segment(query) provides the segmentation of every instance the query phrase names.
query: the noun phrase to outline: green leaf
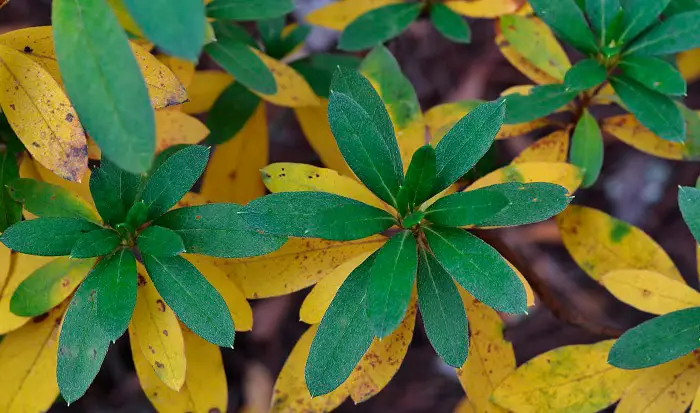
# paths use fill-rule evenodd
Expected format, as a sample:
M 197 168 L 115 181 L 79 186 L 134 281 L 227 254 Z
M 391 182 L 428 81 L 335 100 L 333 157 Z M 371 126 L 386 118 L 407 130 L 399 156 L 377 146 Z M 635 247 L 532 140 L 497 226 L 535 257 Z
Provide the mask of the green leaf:
M 233 138 L 240 131 L 255 112 L 261 101 L 259 97 L 251 92 L 242 84 L 238 82 L 233 82 L 230 86 L 225 89 L 219 96 L 214 103 L 207 117 L 206 124 L 210 131 L 207 140 L 207 144 L 221 144 Z
M 175 256 L 185 251 L 185 247 L 183 241 L 177 233 L 167 228 L 155 225 L 151 225 L 139 234 L 137 241 L 137 246 L 142 254 L 158 257 L 170 257 Z
M 622 73 L 629 78 L 634 80 L 651 90 L 667 95 L 682 96 L 686 95 L 686 82 L 678 70 L 671 64 L 658 58 L 642 56 L 626 56 L 619 62 L 618 66 Z
M 334 72 L 338 66 L 344 69 L 353 70 L 358 68 L 361 60 L 354 56 L 323 53 L 319 53 L 295 61 L 290 63 L 290 67 L 297 71 L 309 84 L 316 95 L 324 98 L 328 98 L 330 94 L 330 87 Z
M 11 154 L 15 154 L 20 153 L 25 151 L 24 145 L 18 137 L 10 125 L 4 113 L 0 113 L 0 141 L 4 142 L 6 146 L 6 150 Z
M 421 249 L 417 277 L 418 302 L 426 334 L 431 344 L 442 360 L 447 364 L 456 368 L 461 368 L 467 357 L 469 345 L 468 322 L 463 302 L 458 290 L 452 278 L 443 268 L 431 254 Z
M 55 218 L 51 217 L 18 222 L 6 229 L 0 236 L 0 240 L 9 248 L 25 254 L 45 256 L 54 256 L 69 255 L 74 244 L 82 234 L 101 228 L 95 224 L 79 218 Z
M 700 189 L 680 186 L 678 194 L 678 203 L 684 220 L 697 242 L 700 243 Z
M 597 52 L 597 44 L 582 11 L 576 4 L 575 0 L 560 0 L 556 1 L 546 0 L 530 0 L 530 4 L 538 16 L 563 40 L 577 49 L 587 54 L 591 54 Z
M 437 193 L 450 186 L 468 171 L 481 159 L 491 146 L 503 123 L 506 111 L 506 105 L 504 100 L 498 100 L 479 105 L 456 123 L 439 142 L 435 148 L 436 156 L 436 183 L 432 193 Z
M 234 341 L 234 328 L 230 313 L 224 300 L 218 292 L 189 261 L 179 256 L 171 257 L 155 257 L 144 255 L 144 263 L 150 277 L 159 293 L 173 310 L 177 316 L 185 325 L 202 338 L 218 346 L 232 348 Z
M 311 345 L 305 368 L 305 380 L 309 391 L 312 397 L 323 395 L 331 392 L 343 384 L 368 349 L 374 338 L 370 323 L 366 316 L 365 309 L 370 272 L 377 253 L 367 259 L 354 270 L 350 274 L 340 287 L 324 315 Z
M 262 231 L 263 234 L 310 238 L 320 238 L 338 241 L 360 239 L 382 232 L 395 224 L 394 218 L 387 212 L 352 199 L 324 192 L 282 192 L 271 194 L 251 201 L 238 212 L 251 230 Z
M 567 91 L 574 91 L 578 92 L 593 88 L 604 82 L 607 78 L 607 70 L 599 63 L 593 59 L 584 59 L 568 70 L 565 76 L 564 82 Z
M 292 29 L 285 35 L 283 35 L 286 22 L 285 16 L 272 19 L 257 21 L 257 27 L 259 32 L 267 55 L 279 60 L 285 57 L 306 40 L 311 31 L 310 27 L 306 25 L 298 25 Z
M 238 82 L 253 90 L 262 94 L 270 95 L 277 93 L 277 84 L 272 74 L 269 69 L 264 63 L 252 50 L 249 45 L 243 42 L 236 36 L 232 36 L 228 30 L 216 30 L 217 41 L 206 45 L 204 49 L 209 56 L 226 71 L 232 75 Z M 215 26 L 217 29 L 223 26 Z
M 149 211 L 148 215 L 149 219 L 157 218 L 177 203 L 192 187 L 199 178 L 206 167 L 209 155 L 209 148 L 193 145 L 178 151 L 168 158 L 146 181 L 139 199 L 145 203 Z
M 619 42 L 625 45 L 630 43 L 636 37 L 651 25 L 658 21 L 659 16 L 669 3 L 670 0 L 620 0 L 624 12 L 623 17 L 621 34 L 618 36 Z
M 401 4 L 392 4 L 377 8 L 363 14 L 354 20 L 345 28 L 340 37 L 339 41 L 338 48 L 345 51 L 358 51 L 373 47 L 397 36 L 403 32 L 418 16 L 423 7 L 423 3 L 403 3 Z
M 16 315 L 24 317 L 35 317 L 43 314 L 58 305 L 68 297 L 94 266 L 96 259 L 74 259 L 67 257 L 59 257 L 49 262 L 36 270 L 17 287 L 10 301 L 10 310 Z
M 671 0 L 669 4 L 664 11 L 663 14 L 665 17 L 669 17 L 678 14 L 691 11 L 700 10 L 700 0 Z
M 113 251 L 121 244 L 121 240 L 119 236 L 114 230 L 103 228 L 98 229 L 82 234 L 77 240 L 71 250 L 70 255 L 71 258 L 89 258 L 103 256 L 107 255 Z
M 237 258 L 263 255 L 279 249 L 287 240 L 285 236 L 268 235 L 249 229 L 239 213 L 243 207 L 232 203 L 220 203 L 174 209 L 156 220 L 154 224 L 169 228 L 175 232 L 183 241 L 186 252 L 224 258 Z
M 655 318 L 641 324 L 629 330 L 618 339 L 611 349 L 608 358 L 608 363 L 616 367 L 626 369 L 639 369 L 654 366 L 671 361 L 691 352 L 700 346 L 700 306 L 672 312 Z
M 500 227 L 522 225 L 540 222 L 550 218 L 564 210 L 574 197 L 568 196 L 568 190 L 560 185 L 544 182 L 525 183 L 510 182 L 497 184 L 481 189 L 499 193 L 508 199 L 509 205 L 495 215 L 486 218 L 476 225 L 481 227 L 496 226 Z
M 585 188 L 592 186 L 598 178 L 603 162 L 603 154 L 604 150 L 601 130 L 595 118 L 586 109 L 577 124 L 573 135 L 571 139 L 570 162 L 578 167 L 583 171 L 583 177 L 582 186 Z
M 15 180 L 7 186 L 7 190 L 12 198 L 23 205 L 26 210 L 40 217 L 68 217 L 81 218 L 99 223 L 99 218 L 97 215 L 82 198 L 66 189 L 56 185 L 25 178 L 21 178 Z
M 589 20 L 594 31 L 598 36 L 602 45 L 606 45 L 613 39 L 610 32 L 607 30 L 611 25 L 613 21 L 621 10 L 620 0 L 586 0 L 585 7 Z
M 579 92 L 568 90 L 566 86 L 562 84 L 550 84 L 552 85 L 537 86 L 532 88 L 528 95 L 521 95 L 516 93 L 505 96 L 507 110 L 505 124 L 514 124 L 528 122 L 548 115 L 572 101 Z
M 461 229 L 426 227 L 425 234 L 429 245 L 438 261 L 447 272 L 465 289 L 480 301 L 498 311 L 507 313 L 522 314 L 526 313 L 527 301 L 525 290 L 520 280 L 514 271 L 497 251 L 477 237 Z
M 643 34 L 636 40 L 632 43 L 626 53 L 638 55 L 668 55 L 691 49 L 700 47 L 700 33 L 697 29 L 700 24 L 700 10 L 680 14 L 670 17 Z
M 102 158 L 100 167 L 92 172 L 89 184 L 94 203 L 100 215 L 105 223 L 113 226 L 124 221 L 130 208 L 134 203 L 141 180 L 139 175 L 133 174 L 121 169 L 107 159 Z
M 669 97 L 653 91 L 633 80 L 621 75 L 610 79 L 613 88 L 629 111 L 645 126 L 652 132 L 662 138 L 674 142 L 682 142 L 686 136 L 686 129 L 684 120 L 680 111 L 674 102 Z
M 367 290 L 366 314 L 375 336 L 382 339 L 391 334 L 401 323 L 407 310 L 415 280 L 417 268 L 417 245 L 411 231 L 403 231 L 393 236 L 378 252 L 371 269 Z
M 138 228 L 146 222 L 148 218 L 148 206 L 142 202 L 138 202 L 133 204 L 126 216 L 125 223 L 133 229 Z
M 430 18 L 433 25 L 443 36 L 452 41 L 460 43 L 471 43 L 471 31 L 467 22 L 459 15 L 443 4 L 439 3 L 434 3 L 430 9 Z
M 206 20 L 204 4 L 201 0 L 179 0 L 175 6 L 170 0 L 151 0 L 147 1 L 135 0 L 123 0 L 124 5 L 145 36 L 167 54 L 196 62 L 205 40 L 205 26 Z
M 434 148 L 429 145 L 425 145 L 417 150 L 414 154 L 408 168 L 404 182 L 400 190 L 405 193 L 399 197 L 404 199 L 407 206 L 406 210 L 413 210 L 434 195 L 433 189 L 435 185 L 436 175 L 436 154 Z
M 421 211 L 417 211 L 412 213 L 405 217 L 402 221 L 402 226 L 405 228 L 409 228 L 414 226 L 420 223 L 423 219 L 425 215 L 425 212 Z
M 65 89 L 80 118 L 83 127 L 99 146 L 103 155 L 121 168 L 133 173 L 143 173 L 150 167 L 155 149 L 155 120 L 146 85 L 125 33 L 108 5 L 105 1 L 77 0 L 57 0 L 52 3 L 52 18 L 56 56 Z
M 441 198 L 428 208 L 426 212 L 426 219 L 436 224 L 444 226 L 453 227 L 472 225 L 477 225 L 489 218 L 494 216 L 504 209 L 509 206 L 509 199 L 498 191 L 491 190 L 488 187 L 469 191 L 455 193 Z
M 213 18 L 223 20 L 258 20 L 269 19 L 282 16 L 294 10 L 294 2 L 291 0 L 258 0 L 254 1 L 246 0 L 215 0 L 207 6 L 207 16 Z
M 13 200 L 6 187 L 20 177 L 16 158 L 9 150 L 5 150 L 0 155 L 0 232 L 22 219 L 22 205 Z

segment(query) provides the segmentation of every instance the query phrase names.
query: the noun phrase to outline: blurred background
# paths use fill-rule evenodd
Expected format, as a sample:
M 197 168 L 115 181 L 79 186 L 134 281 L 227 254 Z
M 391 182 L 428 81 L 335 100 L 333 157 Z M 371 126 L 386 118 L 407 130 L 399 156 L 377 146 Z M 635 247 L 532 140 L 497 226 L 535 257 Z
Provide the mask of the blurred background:
M 562 246 L 558 229 L 552 220 L 540 224 L 488 232 L 502 248 L 511 251 L 506 256 L 523 272 L 541 281 L 534 289 L 546 298 L 547 306 L 540 299 L 527 316 L 506 318 L 506 337 L 513 343 L 519 364 L 543 352 L 564 345 L 590 343 L 612 337 L 650 317 L 615 299 L 579 269 Z M 698 288 L 694 240 L 681 218 L 677 205 L 677 185 L 694 185 L 700 171 L 700 164 L 668 161 L 644 154 L 606 135 L 605 160 L 601 176 L 592 188 L 577 191 L 574 203 L 595 207 L 643 229 L 666 250 L 691 286 Z M 421 20 L 387 45 L 414 86 L 424 110 L 439 104 L 466 99 L 495 99 L 506 87 L 531 83 L 504 59 L 494 42 L 494 22 L 490 20 L 470 20 L 472 43 L 468 45 L 452 43 L 439 35 L 427 20 Z M 235 350 L 222 349 L 229 388 L 229 412 L 267 412 L 275 379 L 292 348 L 307 326 L 299 321 L 298 310 L 308 289 L 289 296 L 253 301 L 255 329 L 251 332 L 237 334 Z M 392 381 L 381 393 L 365 403 L 356 406 L 348 399 L 336 412 L 379 413 L 451 412 L 464 394 L 453 369 L 443 364 L 435 354 L 422 329 L 418 328 L 404 363 Z M 50 412 L 143 412 L 154 411 L 140 388 L 134 369 L 128 340 L 125 336 L 112 347 L 98 377 L 85 396 L 69 408 L 59 399 Z M 271 162 L 287 161 L 321 165 L 306 141 L 291 110 L 269 105 Z M 50 24 L 50 0 L 13 0 L 0 12 L 0 33 L 26 27 Z M 492 169 L 506 164 L 533 141 L 549 133 L 547 128 L 533 134 L 496 142 L 487 168 Z M 315 28 L 307 42 L 308 52 L 334 50 L 338 33 Z M 325 4 L 331 0 L 296 0 L 297 10 L 293 16 L 302 23 L 305 14 Z M 686 103 L 692 109 L 700 109 L 700 84 L 690 83 Z M 585 320 L 585 328 L 573 325 L 576 320 Z M 574 62 L 579 58 L 575 51 L 567 50 Z M 202 61 L 202 67 L 213 67 L 212 62 Z M 613 114 L 614 108 L 601 107 Z

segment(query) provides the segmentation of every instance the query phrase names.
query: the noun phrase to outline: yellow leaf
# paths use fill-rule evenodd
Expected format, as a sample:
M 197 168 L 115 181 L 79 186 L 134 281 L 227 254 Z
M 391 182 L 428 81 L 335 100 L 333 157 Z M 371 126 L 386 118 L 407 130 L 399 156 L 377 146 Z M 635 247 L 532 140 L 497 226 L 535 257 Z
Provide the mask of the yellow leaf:
M 183 335 L 177 318 L 172 310 L 164 301 L 157 291 L 142 265 L 138 264 L 138 291 L 136 304 L 129 328 L 129 334 L 132 348 L 138 348 L 152 372 L 169 388 L 176 391 L 181 389 L 185 381 L 186 367 L 185 349 Z
M 575 345 L 558 348 L 540 355 L 521 366 L 498 386 L 492 396 L 494 402 L 505 408 L 517 413 L 563 412 L 594 413 L 616 402 L 625 390 L 638 374 L 638 371 L 621 370 L 607 364 L 607 354 L 614 341 L 610 340 L 590 345 Z
M 9 276 L 12 258 L 12 251 L 4 245 L 5 244 L 0 243 L 0 285 L 4 284 L 8 277 Z
M 308 324 L 319 324 L 322 318 L 336 294 L 342 284 L 353 270 L 359 266 L 372 252 L 366 252 L 348 260 L 332 271 L 317 283 L 303 301 L 300 311 L 300 320 Z
M 549 74 L 543 69 L 536 66 L 524 56 L 517 52 L 510 44 L 501 33 L 496 35 L 495 40 L 496 44 L 503 55 L 510 63 L 524 75 L 537 84 L 544 84 L 561 83 L 563 76 L 559 77 L 556 77 Z
M 66 308 L 66 304 L 55 308 L 45 315 L 36 318 L 22 328 L 7 335 L 0 343 L 0 370 L 3 372 L 0 377 L 0 411 L 7 413 L 42 412 L 47 411 L 54 402 L 59 393 L 56 375 L 58 340 L 58 331 L 62 316 Z
M 615 102 L 619 102 L 619 99 L 616 94 L 610 83 L 606 83 L 593 97 L 590 102 L 591 105 L 607 105 L 611 104 Z
M 261 103 L 255 112 L 236 136 L 223 144 L 217 146 L 210 159 L 209 164 L 205 172 L 201 192 L 203 196 L 215 202 L 232 202 L 240 204 L 244 204 L 265 194 L 265 189 L 259 172 L 268 162 L 268 132 L 265 113 L 265 105 Z
M 298 107 L 319 105 L 320 101 L 304 78 L 289 66 L 251 47 L 250 50 L 257 55 L 272 73 L 277 86 L 276 94 L 268 95 L 252 91 L 263 99 L 273 104 L 286 107 Z
M 87 169 L 87 143 L 85 133 L 69 100 L 57 82 L 33 60 L 7 46 L 0 45 L 0 105 L 14 131 L 34 158 L 63 178 L 78 182 Z
M 496 170 L 481 178 L 469 186 L 466 190 L 472 190 L 496 184 L 508 182 L 519 182 L 523 183 L 540 182 L 547 182 L 557 184 L 562 186 L 568 190 L 570 194 L 574 193 L 581 183 L 582 175 L 579 169 L 573 165 L 565 163 L 537 162 L 531 162 L 506 166 Z
M 695 394 L 695 397 L 690 410 L 690 413 L 700 413 L 700 388 L 699 386 Z
M 326 99 L 321 99 L 321 104 L 314 106 L 295 108 L 294 112 L 301 128 L 307 140 L 311 146 L 318 155 L 325 166 L 336 171 L 345 176 L 355 176 L 352 172 L 343 157 L 338 147 L 327 120 L 328 118 L 327 108 L 328 102 Z
M 226 303 L 232 317 L 236 331 L 248 331 L 252 330 L 253 324 L 253 316 L 252 309 L 241 289 L 236 284 L 233 280 L 229 279 L 225 273 L 206 258 L 201 256 L 189 254 L 185 254 L 184 257 L 193 264 L 221 295 Z
M 513 164 L 531 162 L 566 162 L 568 156 L 569 140 L 569 132 L 566 130 L 558 130 L 538 140 L 521 152 L 512 162 Z
M 456 13 L 469 17 L 482 18 L 493 18 L 516 12 L 525 2 L 525 0 L 472 0 L 470 1 L 458 0 L 445 1 L 445 5 Z
M 505 411 L 490 401 L 491 392 L 510 374 L 515 370 L 516 364 L 512 344 L 504 339 L 503 332 L 504 324 L 497 312 L 477 300 L 462 288 L 458 286 L 468 318 L 470 333 L 469 354 L 465 363 L 462 368 L 457 370 L 458 377 L 475 411 L 484 412 L 500 412 Z
M 464 397 L 458 404 L 453 412 L 454 413 L 477 413 L 477 411 L 473 404 L 471 402 L 467 397 Z
M 616 270 L 646 270 L 658 272 L 673 280 L 684 282 L 682 277 L 665 251 L 652 239 L 640 229 L 596 209 L 576 205 L 570 206 L 556 217 L 564 245 L 578 265 L 593 279 L 598 280 L 607 273 Z
M 172 146 L 182 144 L 196 144 L 202 141 L 208 136 L 209 132 L 208 128 L 200 121 L 196 118 L 178 111 L 159 110 L 155 112 L 156 126 L 156 153 L 160 152 Z
M 247 298 L 262 298 L 289 294 L 312 285 L 317 282 L 346 261 L 365 252 L 373 252 L 386 242 L 386 238 L 382 236 L 373 236 L 359 240 L 344 242 L 338 242 L 315 239 L 290 238 L 280 249 L 264 256 L 239 259 L 216 259 L 215 263 L 235 281 L 242 289 Z
M 317 330 L 317 326 L 311 326 L 299 339 L 287 359 L 275 383 L 273 391 L 273 397 L 270 410 L 271 413 L 324 413 L 332 411 L 342 403 L 349 395 L 346 385 L 342 385 L 332 392 L 312 399 L 306 385 L 304 370 L 312 342 Z
M 161 108 L 179 104 L 187 100 L 187 93 L 181 83 L 169 69 L 145 49 L 134 42 L 130 44 L 147 86 L 152 106 L 156 108 Z M 52 26 L 41 26 L 17 30 L 0 35 L 0 43 L 21 52 L 40 65 L 60 84 L 61 80 L 60 73 L 56 59 L 53 42 Z
M 333 170 L 304 164 L 290 163 L 275 163 L 265 167 L 261 171 L 263 181 L 266 187 L 272 192 L 309 191 L 318 191 L 331 193 L 354 199 L 381 209 L 387 209 L 385 204 L 363 185 L 354 179 L 340 174 Z
M 220 70 L 204 70 L 195 72 L 189 86 L 187 86 L 187 92 L 189 100 L 181 106 L 182 112 L 190 114 L 199 114 L 209 111 L 218 97 L 234 80 L 232 76 Z
M 366 401 L 377 394 L 389 383 L 400 367 L 405 357 L 409 345 L 412 340 L 416 322 L 417 304 L 415 289 L 403 321 L 396 330 L 387 337 L 381 340 L 375 338 L 366 353 L 355 368 L 346 382 L 350 392 L 350 396 L 356 404 Z
M 678 68 L 685 80 L 690 84 L 700 78 L 700 48 L 695 49 L 689 50 L 679 53 L 677 57 L 677 62 Z
M 528 307 L 535 306 L 535 297 L 534 292 L 532 288 L 527 280 L 522 274 L 514 265 L 504 258 L 504 259 L 514 272 L 521 282 L 525 290 L 526 294 L 526 303 Z
M 91 170 L 87 169 L 79 182 L 73 182 L 62 179 L 55 174 L 44 167 L 35 160 L 33 165 L 34 169 L 38 175 L 40 180 L 63 188 L 71 192 L 80 196 L 83 200 L 87 202 L 91 209 L 96 213 L 96 209 L 90 192 L 89 185 L 91 174 Z M 28 167 L 26 170 L 31 171 Z
M 157 59 L 169 68 L 181 83 L 183 87 L 187 89 L 191 83 L 193 79 L 195 71 L 195 63 L 190 61 L 163 54 L 157 54 Z
M 676 281 L 656 272 L 644 270 L 616 270 L 603 275 L 600 281 L 603 286 L 621 301 L 642 311 L 659 315 L 691 307 L 700 306 L 700 293 L 682 282 Z
M 306 16 L 306 21 L 310 24 L 327 28 L 334 30 L 341 31 L 354 20 L 361 15 L 386 5 L 399 3 L 403 0 L 353 0 L 351 1 L 337 1 L 322 7 L 313 11 Z
M 602 123 L 602 130 L 616 137 L 625 143 L 643 152 L 662 158 L 674 160 L 693 160 L 700 159 L 700 153 L 693 153 L 694 148 L 690 145 L 686 145 L 678 142 L 671 142 L 663 139 L 654 134 L 645 127 L 639 123 L 633 115 L 629 114 L 604 119 Z
M 138 346 L 131 346 L 136 372 L 143 390 L 148 398 L 157 410 L 162 413 L 180 413 L 184 412 L 199 413 L 209 413 L 213 411 L 227 412 L 228 390 L 221 354 L 217 346 L 207 342 L 183 326 L 182 333 L 184 340 L 187 365 L 185 382 L 179 392 L 166 387 L 156 374 Z
M 12 256 L 10 273 L 5 278 L 0 278 L 0 335 L 10 332 L 20 327 L 28 322 L 31 318 L 15 316 L 10 310 L 10 300 L 20 283 L 26 279 L 36 270 L 55 259 L 55 257 L 44 257 L 13 253 Z
M 655 412 L 684 412 L 690 405 L 700 384 L 700 366 L 693 353 L 679 359 L 654 367 L 646 369 L 640 371 L 641 375 L 627 388 L 615 412 L 620 413 Z

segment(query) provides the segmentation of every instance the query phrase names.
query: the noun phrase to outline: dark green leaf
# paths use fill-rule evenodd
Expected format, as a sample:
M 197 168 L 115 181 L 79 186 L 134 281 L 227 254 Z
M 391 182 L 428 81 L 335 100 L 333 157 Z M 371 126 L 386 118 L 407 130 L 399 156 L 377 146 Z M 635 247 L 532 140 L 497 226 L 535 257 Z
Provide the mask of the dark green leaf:
M 582 52 L 590 54 L 597 52 L 597 44 L 581 9 L 576 5 L 575 0 L 560 0 L 556 1 L 546 0 L 530 0 L 530 4 L 538 16 L 561 38 L 567 43 L 573 46 Z
M 571 139 L 570 162 L 580 168 L 583 173 L 582 187 L 586 188 L 592 186 L 598 178 L 603 162 L 603 142 L 601 130 L 595 118 L 585 109 L 584 113 L 577 123 L 574 133 Z
M 109 340 L 114 341 L 126 331 L 135 307 L 137 291 L 137 274 L 135 257 L 129 249 L 123 248 L 104 258 L 96 265 L 76 292 L 76 296 L 89 296 L 93 303 L 96 317 L 100 330 Z
M 584 59 L 569 69 L 566 73 L 564 83 L 566 87 L 567 91 L 575 91 L 577 92 L 587 90 L 599 85 L 607 79 L 607 70 L 599 63 L 593 59 Z
M 4 113 L 0 113 L 0 141 L 4 142 L 6 146 L 6 150 L 11 154 L 15 154 L 26 151 L 24 145 L 18 137 L 10 125 Z
M 454 227 L 473 225 L 477 225 L 496 215 L 510 204 L 509 199 L 498 191 L 490 190 L 489 187 L 468 191 L 460 192 L 443 197 L 439 199 L 426 210 L 426 219 L 439 225 Z
M 253 200 L 238 212 L 250 229 L 260 231 L 264 234 L 311 238 L 320 238 L 339 241 L 359 239 L 382 232 L 395 224 L 394 218 L 387 212 L 352 199 L 324 192 L 283 192 L 272 194 Z
M 56 56 L 64 86 L 84 128 L 100 147 L 102 154 L 123 169 L 133 173 L 143 173 L 150 167 L 155 149 L 155 120 L 146 85 L 125 33 L 108 5 L 105 1 L 75 0 L 57 0 L 52 3 L 52 18 Z
M 401 323 L 407 310 L 415 280 L 417 268 L 417 245 L 411 231 L 403 231 L 393 236 L 378 252 L 371 269 L 367 292 L 366 314 L 375 336 L 382 339 L 392 333 Z
M 69 255 L 73 246 L 82 234 L 101 228 L 95 224 L 79 218 L 55 218 L 51 217 L 18 222 L 6 229 L 0 237 L 1 241 L 10 249 L 27 254 L 45 256 L 54 256 Z
M 663 94 L 681 96 L 686 95 L 686 82 L 676 68 L 671 64 L 658 58 L 642 56 L 626 56 L 621 61 L 618 66 L 625 75 L 652 90 Z
M 164 213 L 173 206 L 189 191 L 202 174 L 207 163 L 209 155 L 209 148 L 193 145 L 180 150 L 171 156 L 149 177 L 144 186 L 139 200 L 144 202 L 149 210 L 148 217 L 153 220 Z
M 621 33 L 618 37 L 620 43 L 627 45 L 646 29 L 656 22 L 659 16 L 669 3 L 670 0 L 619 0 L 624 11 L 622 25 Z
M 121 169 L 109 160 L 102 158 L 100 167 L 92 172 L 89 184 L 91 193 L 96 207 L 104 222 L 113 226 L 124 221 L 130 208 L 134 203 L 141 180 L 139 175 L 133 174 Z
M 173 310 L 179 319 L 190 329 L 205 340 L 222 347 L 233 347 L 235 333 L 232 319 L 228 308 L 224 300 L 217 291 L 190 262 L 180 256 L 170 257 L 155 257 L 144 255 L 144 263 L 150 277 L 159 293 Z
M 265 46 L 266 54 L 269 54 L 266 44 L 280 40 L 282 38 L 282 34 L 286 24 L 286 16 L 278 16 L 278 17 L 257 21 L 256 26 L 262 42 Z
M 429 145 L 425 145 L 417 150 L 414 154 L 408 168 L 404 182 L 400 190 L 405 193 L 398 198 L 403 198 L 407 207 L 405 210 L 413 210 L 434 195 L 433 190 L 435 186 L 436 174 L 436 156 L 434 148 Z M 403 209 L 401 205 L 398 206 Z
M 312 342 L 305 368 L 305 380 L 312 398 L 329 393 L 339 387 L 348 377 L 369 347 L 373 339 L 373 334 L 371 326 L 365 312 L 370 271 L 376 255 L 376 252 L 354 270 L 350 274 L 340 287 L 323 317 L 315 337 Z
M 392 4 L 377 8 L 363 14 L 350 23 L 344 30 L 341 35 L 339 41 L 339 49 L 347 51 L 357 51 L 370 48 L 397 36 L 405 30 L 418 16 L 424 4 L 419 3 L 403 3 L 401 4 Z
M 453 11 L 443 4 L 439 3 L 436 3 L 431 6 L 430 12 L 430 16 L 433 26 L 446 38 L 455 42 L 462 43 L 470 43 L 471 39 L 471 32 L 468 24 L 463 17 Z
M 666 17 L 669 17 L 674 15 L 691 11 L 700 10 L 700 0 L 671 0 L 669 4 L 662 14 Z
M 217 38 L 226 38 L 229 42 L 236 43 L 242 43 L 260 51 L 259 43 L 245 28 L 238 24 L 230 22 L 220 21 L 213 21 L 211 24 Z
M 321 53 L 291 62 L 290 66 L 298 72 L 309 83 L 315 94 L 321 97 L 328 98 L 330 94 L 330 87 L 334 72 L 338 66 L 345 69 L 353 70 L 358 68 L 361 60 L 354 56 Z
M 657 317 L 641 324 L 634 328 L 629 330 L 618 339 L 612 347 L 608 357 L 608 362 L 615 367 L 626 369 L 639 369 L 654 366 L 671 361 L 691 352 L 700 346 L 700 307 L 694 307 L 673 312 Z
M 497 226 L 501 227 L 530 224 L 548 219 L 564 210 L 573 198 L 568 195 L 568 190 L 562 186 L 545 182 L 524 183 L 514 182 L 497 184 L 481 189 L 499 193 L 509 199 L 509 205 L 496 214 L 481 221 L 478 225 L 482 227 L 491 226 Z
M 501 127 L 506 113 L 506 105 L 504 100 L 498 100 L 479 105 L 456 123 L 439 142 L 435 148 L 436 156 L 436 183 L 432 193 L 437 193 L 448 187 L 473 167 L 480 158 L 488 151 Z
M 254 53 L 249 45 L 243 42 L 236 36 L 232 36 L 228 35 L 228 31 L 216 31 L 217 41 L 209 44 L 205 46 L 205 52 L 218 64 L 235 78 L 240 83 L 253 90 L 263 94 L 270 95 L 277 92 L 277 87 L 276 82 L 271 72 L 261 59 Z
M 223 20 L 260 20 L 273 18 L 282 16 L 294 10 L 294 4 L 293 0 L 257 0 L 253 1 L 247 0 L 215 0 L 207 6 L 207 16 L 210 17 Z
M 700 47 L 700 31 L 696 29 L 700 26 L 700 10 L 680 14 L 670 17 L 643 34 L 636 40 L 632 43 L 626 53 L 638 55 L 667 55 L 695 48 Z
M 197 61 L 203 44 L 205 40 L 205 26 L 206 20 L 204 4 L 201 0 L 179 0 L 175 6 L 170 0 L 123 0 L 124 5 L 145 36 L 159 48 L 168 54 L 192 61 Z
M 680 111 L 670 98 L 647 88 L 635 81 L 622 75 L 611 78 L 611 83 L 615 91 L 629 111 L 645 126 L 652 132 L 664 139 L 674 142 L 682 142 L 686 136 L 685 122 Z
M 0 153 L 0 232 L 4 231 L 6 228 L 22 219 L 22 206 L 11 198 L 6 186 L 14 182 L 19 176 L 19 172 L 16 157 L 7 150 Z
M 425 212 L 421 211 L 416 211 L 406 216 L 402 221 L 402 226 L 405 228 L 409 228 L 414 226 L 420 223 L 423 219 L 425 215 Z
M 258 21 L 257 25 L 264 47 L 266 54 L 276 59 L 282 59 L 292 52 L 296 48 L 307 38 L 311 30 L 310 26 L 304 25 L 298 25 L 292 29 L 285 35 L 282 34 L 287 20 L 283 17 L 273 19 Z
M 95 213 L 82 198 L 66 189 L 59 186 L 31 179 L 23 178 L 15 180 L 6 187 L 11 197 L 16 201 L 21 203 L 26 210 L 39 217 L 68 217 L 81 218 L 92 221 L 99 221 L 99 217 Z
M 107 255 L 116 249 L 120 245 L 121 240 L 118 234 L 114 230 L 102 228 L 94 230 L 81 235 L 77 240 L 71 250 L 70 257 L 75 258 L 89 258 L 103 256 Z
M 240 131 L 255 112 L 261 101 L 259 97 L 251 92 L 242 84 L 238 82 L 233 82 L 230 86 L 226 88 L 216 100 L 207 117 L 206 124 L 210 131 L 207 140 L 207 144 L 221 144 L 231 139 Z
M 680 186 L 678 194 L 678 203 L 684 220 L 697 242 L 700 243 L 700 189 Z
M 586 0 L 585 7 L 592 27 L 595 33 L 597 34 L 601 44 L 606 45 L 613 39 L 607 30 L 611 25 L 613 21 L 620 11 L 621 11 L 620 0 Z
M 146 222 L 148 218 L 148 206 L 142 202 L 138 202 L 133 204 L 126 216 L 125 222 L 130 228 L 134 229 L 138 228 Z
M 497 251 L 477 237 L 461 229 L 427 227 L 425 233 L 429 245 L 438 261 L 447 272 L 465 289 L 480 301 L 498 311 L 507 313 L 522 314 L 526 312 L 527 306 L 527 300 L 524 287 L 514 271 Z
M 287 237 L 264 234 L 249 229 L 239 213 L 242 207 L 232 203 L 220 203 L 174 209 L 167 213 L 153 223 L 168 228 L 175 232 L 183 240 L 186 252 L 191 253 L 226 258 L 236 258 L 263 255 L 279 249 L 286 241 Z
M 528 95 L 510 94 L 505 97 L 507 108 L 506 118 L 504 123 L 509 124 L 514 124 L 528 122 L 548 115 L 572 101 L 576 96 L 578 92 L 567 90 L 566 86 L 562 84 L 550 84 L 552 85 L 537 86 L 532 88 Z
M 456 368 L 461 368 L 466 360 L 469 348 L 468 325 L 464 304 L 457 288 L 452 278 L 443 268 L 431 254 L 421 249 L 417 277 L 418 302 L 426 334 L 434 349 L 445 363 Z
M 185 251 L 185 247 L 183 241 L 177 233 L 167 228 L 154 225 L 151 225 L 139 234 L 137 241 L 137 246 L 142 254 L 158 257 L 170 257 L 175 256 Z

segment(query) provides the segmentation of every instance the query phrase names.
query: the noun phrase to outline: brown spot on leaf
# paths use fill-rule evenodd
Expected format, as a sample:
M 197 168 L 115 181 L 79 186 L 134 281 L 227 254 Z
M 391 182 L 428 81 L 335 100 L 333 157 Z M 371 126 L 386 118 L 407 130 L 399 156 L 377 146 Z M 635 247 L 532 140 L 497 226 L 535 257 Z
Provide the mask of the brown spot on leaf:
M 164 368 L 164 364 L 161 363 L 157 361 L 154 362 L 154 363 L 156 367 L 160 369 Z
M 161 312 L 165 312 L 166 306 L 165 308 L 165 304 L 162 299 L 157 299 L 156 302 L 159 308 L 157 309 Z
M 72 113 L 68 113 L 65 118 L 66 121 L 68 122 L 72 122 L 74 119 L 74 117 Z
M 139 274 L 138 276 L 137 283 L 138 286 L 145 286 L 146 284 L 146 278 Z
M 29 46 L 25 46 L 23 50 L 25 54 L 26 53 L 32 53 L 33 51 L 33 49 Z
M 47 318 L 48 318 L 48 313 L 37 316 L 33 320 L 34 323 L 39 323 L 43 321 Z

